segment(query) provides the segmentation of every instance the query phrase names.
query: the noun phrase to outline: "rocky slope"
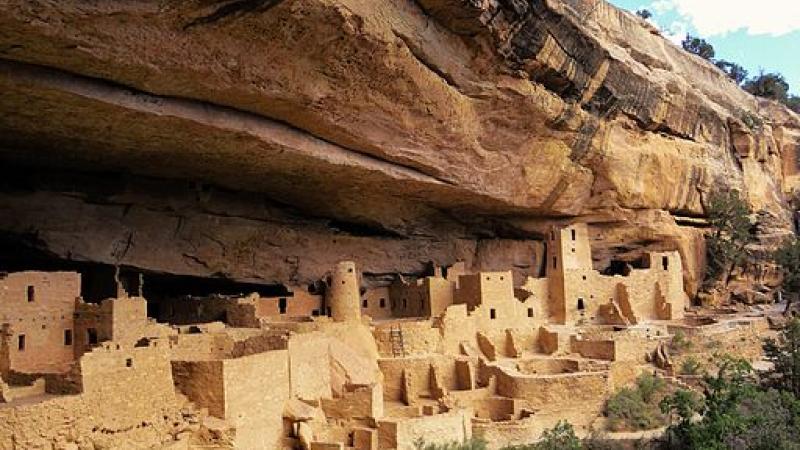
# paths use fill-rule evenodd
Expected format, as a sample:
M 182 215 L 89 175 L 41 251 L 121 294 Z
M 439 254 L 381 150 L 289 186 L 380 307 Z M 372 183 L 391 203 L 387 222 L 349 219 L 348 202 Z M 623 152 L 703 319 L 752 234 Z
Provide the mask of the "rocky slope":
M 588 220 L 596 231 L 598 267 L 612 258 L 634 258 L 642 248 L 679 248 L 685 257 L 689 290 L 694 292 L 702 264 L 703 199 L 714 189 L 732 187 L 742 190 L 755 210 L 767 210 L 777 236 L 790 230 L 792 215 L 784 194 L 794 183 L 800 119 L 780 106 L 748 96 L 710 64 L 675 47 L 644 22 L 599 0 L 238 0 L 93 2 L 8 0 L 0 4 L 0 156 L 4 165 L 0 204 L 0 231 L 63 258 L 121 264 L 156 272 L 226 277 L 245 281 L 305 283 L 320 277 L 335 259 L 354 258 L 373 279 L 390 272 L 419 273 L 429 259 L 445 265 L 461 258 L 482 269 L 513 266 L 521 273 L 538 273 L 543 251 L 538 239 L 548 222 Z

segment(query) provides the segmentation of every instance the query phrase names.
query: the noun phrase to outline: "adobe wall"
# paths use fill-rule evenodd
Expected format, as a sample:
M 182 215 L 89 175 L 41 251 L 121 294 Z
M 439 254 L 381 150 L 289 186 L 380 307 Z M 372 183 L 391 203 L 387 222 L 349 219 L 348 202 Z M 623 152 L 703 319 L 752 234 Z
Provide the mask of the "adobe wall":
M 470 410 L 460 410 L 452 412 L 416 418 L 378 421 L 379 448 L 383 449 L 394 448 L 398 450 L 416 450 L 415 442 L 421 440 L 428 444 L 438 444 L 443 445 L 455 442 L 462 442 L 471 438 L 471 428 L 470 418 L 472 414 Z
M 288 343 L 289 365 L 292 376 L 291 383 L 291 393 L 293 397 L 308 400 L 332 397 L 332 391 L 330 375 L 330 365 L 329 338 L 321 333 L 308 333 L 291 337 Z
M 157 320 L 161 322 L 169 323 L 175 325 L 187 325 L 201 323 L 205 323 L 217 321 L 226 322 L 226 312 L 230 305 L 236 303 L 237 299 L 233 298 L 217 296 L 211 296 L 206 298 L 193 297 L 175 298 L 166 298 L 159 301 L 158 315 Z
M 223 361 L 225 412 L 225 417 L 236 427 L 235 444 L 237 448 L 249 449 L 264 448 L 276 448 L 283 435 L 283 411 L 285 402 L 290 398 L 288 350 L 277 350 Z
M 138 402 L 111 406 L 101 399 L 77 395 L 51 397 L 38 403 L 27 403 L 0 408 L 0 450 L 67 448 L 87 448 L 165 448 L 175 442 L 171 432 L 175 423 L 182 424 L 184 419 L 177 404 L 162 402 L 143 405 Z M 68 447 L 67 443 L 72 443 L 75 447 Z
M 602 403 L 609 393 L 609 372 L 585 372 L 570 374 L 544 375 L 523 375 L 502 367 L 494 366 L 490 372 L 497 377 L 497 394 L 508 397 L 521 399 L 531 408 L 537 408 L 552 407 L 552 405 L 572 406 L 584 405 L 588 407 Z
M 41 272 L 29 271 L 6 274 L 0 277 L 0 324 L 8 323 L 4 336 L 0 337 L 6 341 L 3 365 L 9 370 L 31 373 L 56 373 L 65 371 L 74 359 L 74 340 L 67 345 L 66 333 L 74 333 L 74 320 L 73 316 L 75 300 L 80 296 L 81 285 L 80 274 L 72 272 Z
M 108 314 L 104 314 L 104 316 L 110 316 L 111 322 L 111 339 L 115 341 L 130 342 L 135 342 L 142 337 L 147 336 L 148 325 L 147 308 L 147 303 L 145 299 L 141 297 L 120 297 L 122 298 L 108 299 L 101 301 L 101 310 L 108 310 Z
M 175 387 L 200 408 L 207 408 L 210 415 L 220 418 L 225 418 L 225 401 L 222 359 L 213 361 L 172 361 L 171 364 Z
M 433 328 L 432 320 L 420 320 L 418 321 L 396 321 L 388 323 L 378 324 L 373 328 L 373 335 L 377 344 L 380 355 L 384 357 L 393 357 L 393 351 L 392 330 L 399 330 L 402 335 L 403 347 L 405 351 L 405 356 L 420 355 L 424 355 L 434 353 L 442 353 L 442 337 L 438 328 Z
M 442 339 L 443 352 L 448 355 L 460 355 L 462 343 L 466 343 L 474 348 L 477 348 L 476 336 L 477 332 L 475 321 L 471 319 L 468 313 L 466 304 L 461 304 L 448 307 L 445 312 L 439 319 L 435 321 L 435 326 L 439 329 Z
M 378 288 L 368 289 L 362 299 L 362 315 L 366 315 L 376 320 L 383 320 L 393 317 L 391 306 L 391 292 L 389 287 L 380 287 Z
M 300 287 L 291 288 L 292 295 L 284 297 L 255 297 L 255 316 L 260 318 L 269 317 L 305 317 L 315 315 L 325 315 L 323 300 L 323 296 L 309 293 L 307 290 Z M 280 306 L 285 302 L 286 309 L 282 314 Z
M 360 290 L 360 280 L 356 268 L 355 263 L 348 261 L 344 261 L 336 264 L 332 271 L 330 283 L 326 291 L 325 300 L 327 306 L 331 308 L 330 316 L 336 321 L 342 322 L 347 321 L 356 321 L 360 320 L 361 307 Z
M 151 341 L 149 346 L 137 347 L 114 343 L 105 343 L 82 356 L 78 364 L 82 380 L 83 396 L 102 399 L 111 408 L 137 404 L 145 407 L 150 404 L 171 403 L 175 401 L 175 393 L 167 343 L 163 341 Z
M 403 401 L 406 397 L 404 377 L 408 377 L 415 395 L 431 396 L 431 370 L 436 370 L 439 380 L 447 390 L 455 390 L 460 388 L 459 379 L 456 369 L 456 359 L 439 354 L 398 359 L 379 359 L 378 364 L 383 375 L 383 386 L 385 399 L 391 401 Z
M 27 402 L 0 408 L 0 449 L 33 448 L 50 448 L 51 443 L 79 438 L 94 442 L 95 448 L 137 448 L 150 447 L 161 448 L 164 443 L 172 441 L 170 431 L 174 422 L 181 423 L 182 419 L 172 380 L 170 365 L 165 346 L 133 347 L 109 344 L 101 346 L 86 354 L 75 364 L 73 373 L 79 377 L 82 394 L 55 397 L 33 404 Z

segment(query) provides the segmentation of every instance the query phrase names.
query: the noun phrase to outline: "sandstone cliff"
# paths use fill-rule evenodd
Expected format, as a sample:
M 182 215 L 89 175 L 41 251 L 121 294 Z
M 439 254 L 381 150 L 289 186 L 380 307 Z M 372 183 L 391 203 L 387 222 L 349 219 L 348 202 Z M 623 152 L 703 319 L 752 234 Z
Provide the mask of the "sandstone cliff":
M 674 46 L 643 21 L 600 0 L 264 0 L 151 2 L 7 1 L 0 5 L 0 158 L 4 161 L 0 199 L 0 232 L 61 258 L 126 265 L 154 272 L 211 276 L 269 283 L 314 281 L 338 259 L 354 259 L 373 280 L 391 272 L 420 273 L 428 260 L 447 265 L 461 258 L 477 268 L 515 267 L 520 273 L 537 273 L 542 257 L 541 232 L 552 221 L 584 220 L 593 224 L 599 267 L 613 258 L 634 258 L 642 248 L 678 248 L 684 255 L 688 290 L 695 291 L 702 266 L 703 199 L 720 186 L 741 189 L 755 210 L 764 210 L 772 237 L 780 237 L 791 228 L 791 210 L 784 196 L 796 180 L 800 119 L 783 107 L 750 97 L 709 63 Z

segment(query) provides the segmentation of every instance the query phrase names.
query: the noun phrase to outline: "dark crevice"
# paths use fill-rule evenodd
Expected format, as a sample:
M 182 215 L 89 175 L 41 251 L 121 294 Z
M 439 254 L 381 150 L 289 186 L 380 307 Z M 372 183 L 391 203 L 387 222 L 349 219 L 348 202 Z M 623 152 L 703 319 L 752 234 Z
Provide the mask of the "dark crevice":
M 401 239 L 406 237 L 401 234 L 386 228 L 377 223 L 358 223 L 335 220 L 328 221 L 328 227 L 337 232 L 347 234 L 352 236 L 367 237 L 389 238 L 396 239 Z
M 444 81 L 448 85 L 453 88 L 460 91 L 456 82 L 451 76 L 429 61 L 421 49 L 417 46 L 408 38 L 398 33 L 393 31 L 396 37 L 403 41 L 411 54 L 418 62 Z
M 223 5 L 209 15 L 198 18 L 186 25 L 183 29 L 187 30 L 195 26 L 212 24 L 228 17 L 233 17 L 256 12 L 264 12 L 280 4 L 284 0 L 236 0 Z
M 426 172 L 434 170 L 392 160 L 368 151 L 345 146 L 278 118 L 273 118 L 262 113 L 241 109 L 234 106 L 223 105 L 196 98 L 169 96 L 146 92 L 131 86 L 124 85 L 116 81 L 84 75 L 55 68 L 0 58 L 0 70 L 12 79 L 44 86 L 51 89 L 59 89 L 65 92 L 119 106 L 125 108 L 133 108 L 130 98 L 138 99 L 135 105 L 153 105 L 157 108 L 167 103 L 170 107 L 181 111 L 184 115 L 159 111 L 150 111 L 145 108 L 145 112 L 157 113 L 171 115 L 187 120 L 200 120 L 191 115 L 196 112 L 205 116 L 214 111 L 239 117 L 244 120 L 254 120 L 267 123 L 271 126 L 282 126 L 293 132 L 307 136 L 358 156 L 373 164 L 390 166 L 395 170 L 407 171 L 406 176 L 426 179 L 430 182 L 453 186 L 454 182 Z

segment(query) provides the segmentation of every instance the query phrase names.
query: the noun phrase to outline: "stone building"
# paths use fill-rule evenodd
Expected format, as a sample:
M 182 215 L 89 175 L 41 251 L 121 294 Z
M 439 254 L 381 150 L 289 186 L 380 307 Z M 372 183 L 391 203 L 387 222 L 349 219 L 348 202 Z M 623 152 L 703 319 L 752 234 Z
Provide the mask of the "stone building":
M 0 374 L 12 371 L 31 373 L 51 373 L 63 371 L 74 359 L 75 328 L 73 316 L 76 300 L 81 294 L 81 279 L 79 273 L 69 272 L 43 272 L 27 271 L 14 273 L 0 274 Z

